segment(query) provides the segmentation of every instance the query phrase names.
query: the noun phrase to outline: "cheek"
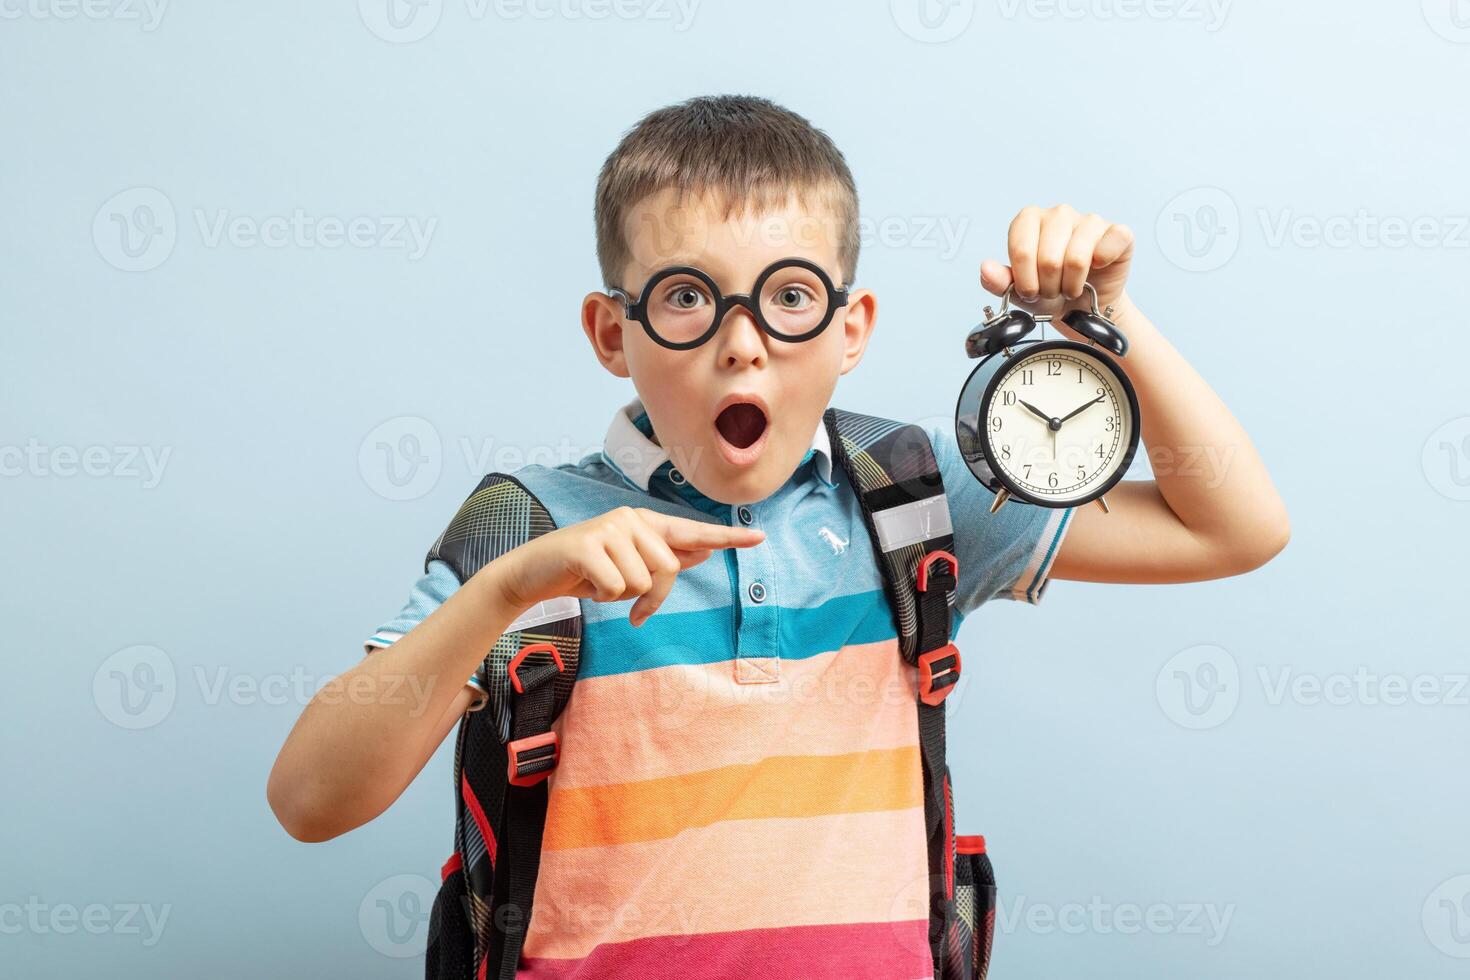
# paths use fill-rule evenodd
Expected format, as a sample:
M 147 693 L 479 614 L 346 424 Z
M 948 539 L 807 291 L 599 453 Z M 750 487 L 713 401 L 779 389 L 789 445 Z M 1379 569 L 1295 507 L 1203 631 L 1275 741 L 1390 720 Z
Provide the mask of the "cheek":
M 634 341 L 625 342 L 625 354 L 631 378 L 640 398 L 652 413 L 666 420 L 664 426 L 670 432 L 680 423 L 688 408 L 706 389 L 699 384 L 693 352 L 670 351 L 643 337 Z
M 782 365 L 784 399 L 790 404 L 808 409 L 825 409 L 835 388 L 841 367 L 843 349 L 840 334 L 825 332 L 820 336 L 801 345 L 811 349 L 793 351 L 789 363 Z

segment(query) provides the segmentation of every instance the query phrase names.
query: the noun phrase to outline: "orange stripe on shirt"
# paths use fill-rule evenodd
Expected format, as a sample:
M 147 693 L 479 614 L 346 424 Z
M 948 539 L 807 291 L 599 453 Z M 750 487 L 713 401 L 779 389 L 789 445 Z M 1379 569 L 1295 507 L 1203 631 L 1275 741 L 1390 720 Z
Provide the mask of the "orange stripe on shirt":
M 928 917 L 928 878 L 922 803 L 909 809 L 789 819 L 737 820 L 687 831 L 675 839 L 542 853 L 534 909 L 524 950 L 527 957 L 582 958 L 599 945 L 658 936 L 691 936 L 740 930 L 843 923 L 904 923 Z M 913 932 L 902 927 L 898 933 L 907 938 Z
M 561 758 L 549 785 L 554 789 L 646 780 L 753 762 L 773 755 L 826 754 L 917 745 L 916 669 L 902 661 L 895 638 L 779 662 L 779 680 L 772 684 L 737 683 L 735 661 L 672 666 L 606 676 L 582 678 L 557 725 L 561 741 Z
M 671 837 L 689 828 L 704 827 L 722 821 L 767 817 L 802 817 L 828 814 L 902 809 L 922 803 L 920 750 L 913 746 L 824 756 L 775 756 L 752 764 L 728 766 L 695 773 L 633 783 L 551 790 L 543 850 L 587 847 Z

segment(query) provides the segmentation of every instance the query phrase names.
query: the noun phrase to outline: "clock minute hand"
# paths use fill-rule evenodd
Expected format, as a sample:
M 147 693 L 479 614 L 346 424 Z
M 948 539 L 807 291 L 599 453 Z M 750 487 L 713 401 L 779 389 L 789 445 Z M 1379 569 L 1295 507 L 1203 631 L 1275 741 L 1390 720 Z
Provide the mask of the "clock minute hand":
M 1087 409 L 1103 400 L 1105 396 L 1100 396 L 1086 403 L 1068 414 L 1061 417 L 1059 421 L 1063 423 L 1072 418 L 1080 414 Z

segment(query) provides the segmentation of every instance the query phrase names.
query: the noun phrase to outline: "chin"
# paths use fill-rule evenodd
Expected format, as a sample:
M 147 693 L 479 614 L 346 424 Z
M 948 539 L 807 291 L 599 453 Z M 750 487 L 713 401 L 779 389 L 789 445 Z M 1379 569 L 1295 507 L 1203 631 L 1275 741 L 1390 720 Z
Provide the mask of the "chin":
M 747 468 L 733 469 L 727 465 L 717 466 L 717 472 L 708 473 L 708 487 L 696 479 L 695 486 L 706 496 L 720 503 L 730 505 L 755 504 L 769 497 L 789 479 L 797 464 L 799 458 L 791 460 L 789 465 L 783 468 L 769 454 L 758 464 Z

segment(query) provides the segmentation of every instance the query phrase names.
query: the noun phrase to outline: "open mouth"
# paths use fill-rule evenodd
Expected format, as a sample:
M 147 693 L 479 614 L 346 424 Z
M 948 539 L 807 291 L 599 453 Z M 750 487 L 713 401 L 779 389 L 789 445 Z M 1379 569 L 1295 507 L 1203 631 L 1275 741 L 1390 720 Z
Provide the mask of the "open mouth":
M 721 448 L 729 461 L 738 464 L 752 463 L 758 456 L 768 428 L 768 420 L 765 410 L 756 402 L 745 400 L 734 400 L 724 406 L 715 417 L 714 423 L 722 442 Z

